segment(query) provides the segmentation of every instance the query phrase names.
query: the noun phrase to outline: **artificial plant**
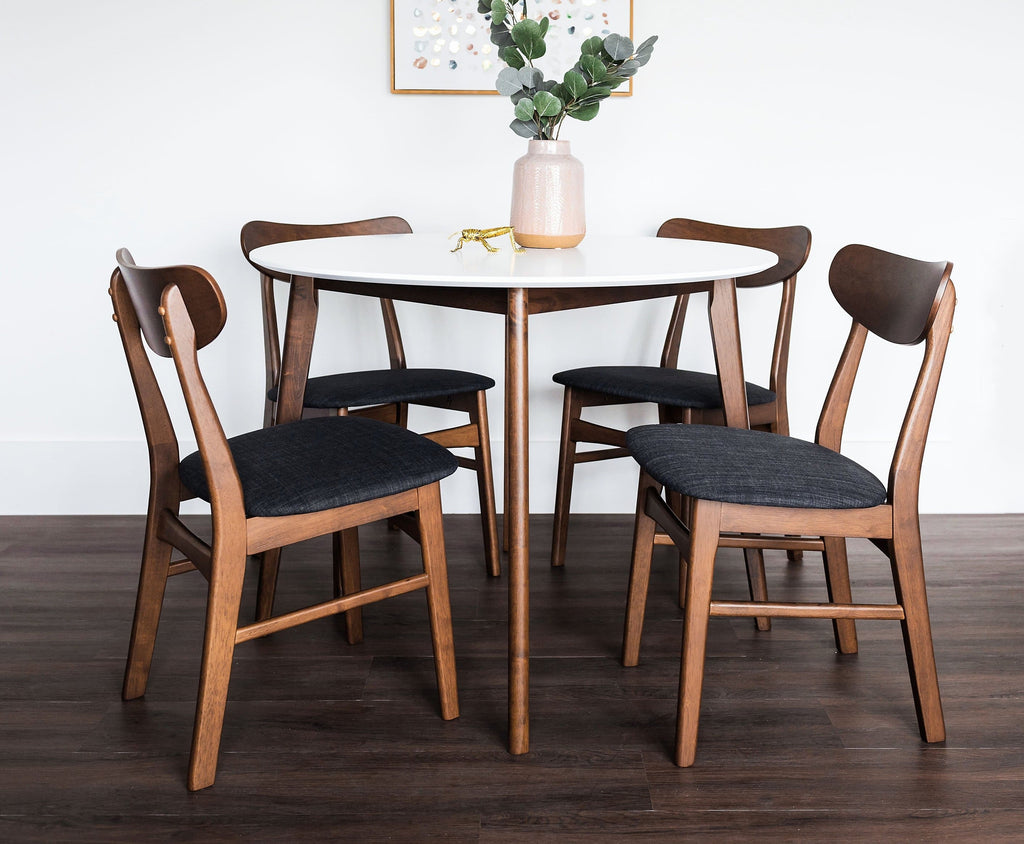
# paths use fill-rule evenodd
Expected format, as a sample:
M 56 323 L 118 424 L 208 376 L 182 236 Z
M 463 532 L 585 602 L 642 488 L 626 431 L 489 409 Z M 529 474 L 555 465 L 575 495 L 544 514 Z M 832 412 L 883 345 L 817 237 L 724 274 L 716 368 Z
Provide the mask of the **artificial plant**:
M 497 92 L 510 98 L 515 107 L 515 118 L 509 126 L 519 136 L 540 140 L 557 140 L 563 120 L 568 116 L 581 121 L 591 121 L 599 112 L 601 102 L 650 60 L 658 36 L 649 37 L 636 50 L 630 37 L 615 33 L 602 38 L 594 35 L 582 42 L 580 60 L 564 74 L 561 82 L 545 79 L 542 71 L 532 64 L 546 53 L 545 39 L 550 21 L 544 16 L 539 22 L 528 18 L 527 0 L 480 0 L 478 7 L 480 14 L 490 15 L 490 39 L 499 49 L 499 56 L 508 66 L 499 73 L 496 82 Z M 523 11 L 517 15 L 515 7 L 520 5 Z

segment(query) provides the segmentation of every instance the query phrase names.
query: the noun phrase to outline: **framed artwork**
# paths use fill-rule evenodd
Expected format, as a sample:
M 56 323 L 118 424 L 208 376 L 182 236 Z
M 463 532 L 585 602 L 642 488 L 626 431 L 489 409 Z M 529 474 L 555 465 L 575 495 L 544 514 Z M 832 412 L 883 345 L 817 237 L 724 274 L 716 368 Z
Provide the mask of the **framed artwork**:
M 507 65 L 498 57 L 498 48 L 490 42 L 490 17 L 479 12 L 478 0 L 391 0 L 391 17 L 392 94 L 497 94 L 494 85 L 498 72 Z M 534 62 L 549 78 L 558 79 L 579 60 L 581 42 L 595 35 L 603 37 L 614 32 L 632 37 L 632 0 L 527 0 L 528 15 L 534 19 L 548 18 L 547 53 Z M 632 83 L 628 85 L 614 95 L 630 94 Z

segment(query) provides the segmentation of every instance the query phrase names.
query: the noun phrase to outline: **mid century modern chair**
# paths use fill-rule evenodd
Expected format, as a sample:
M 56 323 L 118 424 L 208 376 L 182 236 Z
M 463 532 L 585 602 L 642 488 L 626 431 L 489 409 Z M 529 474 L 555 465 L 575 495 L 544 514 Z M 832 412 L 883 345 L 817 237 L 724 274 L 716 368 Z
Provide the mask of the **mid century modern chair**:
M 456 470 L 456 459 L 446 449 L 398 426 L 368 419 L 340 417 L 307 420 L 226 438 L 199 369 L 196 352 L 217 338 L 227 318 L 220 287 L 206 271 L 189 265 L 142 269 L 123 248 L 110 281 L 114 310 L 143 419 L 150 453 L 151 486 L 141 573 L 123 689 L 126 701 L 145 694 L 167 578 L 197 569 L 209 580 L 205 638 L 187 788 L 202 789 L 214 783 L 234 645 L 331 614 L 345 613 L 349 641 L 356 642 L 362 638 L 360 606 L 421 588 L 426 590 L 443 719 L 457 718 L 458 706 L 440 500 L 439 481 Z M 333 531 L 341 534 L 342 555 L 335 572 L 336 598 L 282 615 L 239 627 L 239 611 L 246 557 Z M 404 513 L 415 513 L 421 538 L 423 571 L 393 582 L 362 589 L 358 555 L 357 526 Z M 155 355 L 173 359 L 199 450 L 180 461 L 176 435 L 142 338 Z M 212 541 L 205 544 L 179 518 L 179 502 L 194 496 L 212 503 Z M 186 559 L 171 562 L 172 548 L 183 552 Z
M 390 360 L 389 369 L 340 373 L 308 378 L 304 398 L 304 407 L 379 419 L 407 427 L 409 404 L 444 408 L 468 413 L 469 423 L 459 427 L 423 434 L 449 448 L 470 447 L 475 451 L 474 459 L 459 457 L 459 465 L 476 470 L 487 570 L 493 576 L 500 576 L 500 552 L 498 546 L 492 466 L 485 391 L 495 385 L 493 378 L 461 370 L 408 368 L 394 304 L 391 299 L 380 299 Z M 260 273 L 264 330 L 267 391 L 264 420 L 265 427 L 274 421 L 281 356 L 273 282 L 289 279 L 248 259 L 252 249 L 279 242 L 331 237 L 411 233 L 411 226 L 400 217 L 385 217 L 359 221 L 318 225 L 250 221 L 241 229 L 241 248 L 246 258 Z M 269 554 L 264 562 L 275 570 L 263 573 L 259 615 L 270 611 L 273 599 L 273 585 L 276 579 L 276 557 Z
M 709 616 L 780 616 L 832 618 L 839 652 L 857 652 L 855 618 L 881 618 L 901 621 L 921 735 L 927 742 L 943 741 L 945 733 L 929 621 L 918 514 L 918 493 L 923 453 L 955 307 L 950 264 L 919 261 L 856 244 L 839 250 L 830 268 L 830 287 L 854 322 L 821 413 L 815 444 L 768 432 L 700 425 L 649 425 L 630 430 L 626 442 L 642 468 L 623 648 L 624 665 L 637 664 L 656 522 L 688 553 L 682 658 L 676 745 L 676 764 L 689 767 L 694 761 Z M 868 333 L 895 344 L 913 345 L 925 341 L 923 361 L 894 452 L 887 486 L 860 465 L 838 453 L 853 385 Z M 725 533 L 800 534 L 823 537 L 828 603 L 777 603 L 712 599 L 713 568 L 720 539 Z M 896 604 L 853 604 L 845 544 L 845 536 L 870 538 L 891 560 Z M 663 487 L 694 500 L 688 532 L 660 494 Z
M 553 380 L 565 387 L 557 473 L 551 560 L 553 566 L 564 565 L 575 464 L 627 456 L 625 432 L 581 419 L 585 407 L 655 402 L 662 423 L 724 424 L 720 390 L 715 374 L 677 369 L 677 362 L 689 296 L 683 295 L 676 300 L 664 344 L 660 366 L 592 366 L 555 373 Z M 789 432 L 786 387 L 791 330 L 797 274 L 807 261 L 811 240 L 811 231 L 801 226 L 762 229 L 740 228 L 675 217 L 662 224 L 657 236 L 738 244 L 765 249 L 780 256 L 777 265 L 757 274 L 737 279 L 737 288 L 755 288 L 781 284 L 781 299 L 767 389 L 752 383 L 747 384 L 750 426 L 784 434 Z M 759 548 L 745 548 L 754 595 L 761 595 L 764 587 L 763 562 Z M 602 444 L 613 447 L 577 452 L 578 443 Z

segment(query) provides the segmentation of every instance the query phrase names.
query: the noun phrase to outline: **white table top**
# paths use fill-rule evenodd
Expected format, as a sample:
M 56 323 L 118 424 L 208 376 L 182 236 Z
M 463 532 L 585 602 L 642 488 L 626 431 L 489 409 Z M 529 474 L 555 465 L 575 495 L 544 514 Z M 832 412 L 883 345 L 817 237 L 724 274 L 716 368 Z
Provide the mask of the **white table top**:
M 515 254 L 506 235 L 490 241 L 502 251 L 490 254 L 480 243 L 467 242 L 459 252 L 450 252 L 456 241 L 441 234 L 398 234 L 328 238 L 272 244 L 251 251 L 250 259 L 258 265 L 278 273 L 324 279 L 360 282 L 388 282 L 419 286 L 526 288 L 635 286 L 677 282 L 706 281 L 751 275 L 776 265 L 778 259 L 774 253 L 745 246 L 669 238 L 589 235 L 578 247 L 563 250 L 531 249 Z

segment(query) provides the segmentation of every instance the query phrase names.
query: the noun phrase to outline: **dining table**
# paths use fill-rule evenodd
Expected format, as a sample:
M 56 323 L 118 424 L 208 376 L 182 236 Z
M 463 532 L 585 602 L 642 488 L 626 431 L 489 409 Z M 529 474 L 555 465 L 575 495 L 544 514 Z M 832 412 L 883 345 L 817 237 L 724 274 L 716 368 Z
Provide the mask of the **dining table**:
M 737 313 L 735 279 L 771 268 L 778 260 L 774 253 L 740 245 L 647 236 L 589 234 L 576 248 L 514 250 L 507 240 L 492 252 L 479 242 L 467 242 L 456 252 L 444 232 L 340 237 L 284 242 L 257 248 L 248 255 L 254 264 L 290 278 L 276 423 L 300 420 L 317 322 L 318 289 L 504 315 L 505 460 L 507 495 L 505 510 L 508 541 L 508 655 L 509 659 L 508 748 L 513 755 L 529 751 L 529 399 L 529 317 L 538 314 L 696 293 L 706 293 L 714 356 L 720 382 L 726 425 L 748 428 L 748 414 Z

